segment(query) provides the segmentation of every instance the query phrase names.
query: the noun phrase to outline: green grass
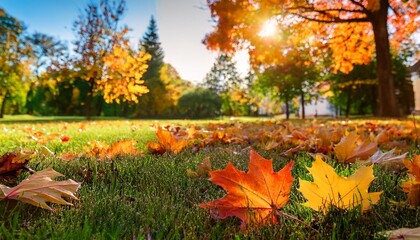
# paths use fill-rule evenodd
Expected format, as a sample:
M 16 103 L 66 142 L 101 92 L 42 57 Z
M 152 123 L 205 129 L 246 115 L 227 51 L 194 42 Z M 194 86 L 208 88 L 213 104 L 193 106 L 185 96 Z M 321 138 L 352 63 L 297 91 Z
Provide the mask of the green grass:
M 391 174 L 375 166 L 375 178 L 369 191 L 384 191 L 378 204 L 371 210 L 362 214 L 358 209 L 346 210 L 333 209 L 325 215 L 299 205 L 306 201 L 296 189 L 298 185 L 298 178 L 311 179 L 306 168 L 312 160 L 306 153 L 300 152 L 294 156 L 296 163 L 292 172 L 295 179 L 292 188 L 291 199 L 281 211 L 300 219 L 304 224 L 280 215 L 278 224 L 244 230 L 240 229 L 240 220 L 230 217 L 224 220 L 213 220 L 207 210 L 201 209 L 197 204 L 221 197 L 226 193 L 220 187 L 203 178 L 191 178 L 186 175 L 186 169 L 192 169 L 206 157 L 210 157 L 213 169 L 223 169 L 229 161 L 242 170 L 247 170 L 249 158 L 249 151 L 240 151 L 247 146 L 235 145 L 218 145 L 197 150 L 189 149 L 176 155 L 166 154 L 158 156 L 148 154 L 145 147 L 147 142 L 155 139 L 154 132 L 149 129 L 150 124 L 174 124 L 186 126 L 206 123 L 202 121 L 133 121 L 121 120 L 117 121 L 67 122 L 61 120 L 57 122 L 40 123 L 40 122 L 0 123 L 0 154 L 13 150 L 18 147 L 36 150 L 42 146 L 30 139 L 23 129 L 29 128 L 46 132 L 59 132 L 72 138 L 70 142 L 64 143 L 54 140 L 45 145 L 57 154 L 66 151 L 83 152 L 88 142 L 94 139 L 110 143 L 123 139 L 134 139 L 138 141 L 138 147 L 146 153 L 138 157 L 129 156 L 108 160 L 101 160 L 85 158 L 64 162 L 53 156 L 39 156 L 29 162 L 30 167 L 37 171 L 50 167 L 70 178 L 82 183 L 77 195 L 81 201 L 72 201 L 75 206 L 63 206 L 53 205 L 55 211 L 51 212 L 22 203 L 0 201 L 0 239 L 248 239 L 369 239 L 375 237 L 377 232 L 404 227 L 420 227 L 420 208 L 412 208 L 407 205 L 393 202 L 404 202 L 407 195 L 398 187 L 402 179 L 406 178 L 406 173 L 398 174 Z M 291 160 L 279 156 L 280 151 L 267 151 L 256 149 L 265 158 L 273 158 L 274 169 L 279 170 Z M 348 175 L 356 171 L 356 166 L 330 162 L 342 175 Z M 19 181 L 28 175 L 19 176 Z

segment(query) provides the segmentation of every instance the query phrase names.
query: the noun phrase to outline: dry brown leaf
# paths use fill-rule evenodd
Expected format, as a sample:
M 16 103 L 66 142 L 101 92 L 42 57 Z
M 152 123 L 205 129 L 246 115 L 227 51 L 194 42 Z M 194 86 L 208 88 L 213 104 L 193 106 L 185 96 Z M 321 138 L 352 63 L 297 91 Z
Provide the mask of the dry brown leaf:
M 343 137 L 339 143 L 335 145 L 334 150 L 335 155 L 339 162 L 344 162 L 353 163 L 358 159 L 362 160 L 366 160 L 374 154 L 377 150 L 377 143 L 371 142 L 364 140 L 361 144 L 357 144 L 358 139 L 359 137 L 356 132 L 352 132 L 347 136 Z
M 49 168 L 35 173 L 24 180 L 18 185 L 12 188 L 0 184 L 0 199 L 12 199 L 31 204 L 35 206 L 50 210 L 53 209 L 45 203 L 49 202 L 68 205 L 73 205 L 62 198 L 65 197 L 78 200 L 75 194 L 80 185 L 80 184 L 70 179 L 63 181 L 54 181 L 55 178 L 63 175 Z
M 420 238 L 420 227 L 416 227 L 418 228 L 402 228 L 388 231 L 380 232 L 379 235 L 387 238 L 390 240 L 396 240 L 400 239 L 407 240 L 419 240 Z
M 207 157 L 201 163 L 197 164 L 197 170 L 195 171 L 193 171 L 189 169 L 187 169 L 187 176 L 192 177 L 206 177 L 209 175 L 209 171 L 212 171 L 210 159 L 211 158 Z

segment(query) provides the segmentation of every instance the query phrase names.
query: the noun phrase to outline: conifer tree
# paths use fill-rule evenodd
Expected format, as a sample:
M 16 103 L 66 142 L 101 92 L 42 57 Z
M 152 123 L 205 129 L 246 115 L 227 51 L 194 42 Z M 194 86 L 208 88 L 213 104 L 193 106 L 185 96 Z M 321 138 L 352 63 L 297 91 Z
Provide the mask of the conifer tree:
M 237 71 L 235 63 L 229 56 L 225 54 L 221 54 L 216 60 L 210 71 L 206 75 L 204 80 L 203 87 L 204 87 L 218 94 L 224 93 L 235 87 L 240 86 L 242 81 Z
M 139 99 L 139 104 L 136 112 L 136 116 L 156 117 L 162 113 L 168 105 L 165 99 L 166 91 L 165 86 L 160 77 L 160 71 L 164 64 L 163 60 L 164 58 L 164 54 L 159 38 L 158 33 L 158 29 L 156 21 L 153 15 L 150 20 L 149 25 L 146 32 L 143 37 L 140 41 L 141 48 L 151 55 L 151 59 L 148 63 L 149 67 L 143 77 L 145 84 L 149 90 L 149 93 L 146 94 Z

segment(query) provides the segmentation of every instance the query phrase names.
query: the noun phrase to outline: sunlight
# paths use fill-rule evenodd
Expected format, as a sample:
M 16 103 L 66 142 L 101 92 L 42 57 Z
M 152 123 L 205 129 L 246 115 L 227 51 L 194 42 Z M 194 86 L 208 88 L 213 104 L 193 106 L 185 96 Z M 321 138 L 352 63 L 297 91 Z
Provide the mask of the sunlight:
M 272 19 L 267 20 L 262 27 L 262 29 L 259 33 L 258 35 L 262 37 L 268 37 L 272 36 L 276 33 L 277 29 L 277 22 L 275 18 L 270 18 Z

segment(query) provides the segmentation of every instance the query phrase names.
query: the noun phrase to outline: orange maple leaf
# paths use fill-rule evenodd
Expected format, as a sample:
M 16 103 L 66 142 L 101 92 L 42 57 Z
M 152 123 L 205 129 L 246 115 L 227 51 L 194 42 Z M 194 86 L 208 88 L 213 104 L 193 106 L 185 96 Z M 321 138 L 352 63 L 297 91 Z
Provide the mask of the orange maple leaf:
M 210 181 L 224 188 L 229 193 L 222 198 L 209 202 L 199 204 L 203 208 L 209 208 L 210 212 L 213 217 L 223 219 L 229 216 L 236 216 L 242 220 L 242 228 L 247 224 L 257 224 L 255 225 L 265 224 L 270 222 L 275 223 L 277 222 L 276 216 L 277 210 L 285 205 L 289 200 L 290 189 L 294 179 L 291 172 L 294 162 L 292 161 L 285 166 L 281 171 L 274 172 L 272 164 L 272 160 L 267 160 L 262 157 L 256 152 L 251 149 L 250 154 L 249 170 L 248 173 L 241 171 L 236 168 L 229 162 L 224 170 L 210 171 Z
M 182 139 L 177 140 L 171 133 L 171 132 L 164 130 L 159 126 L 157 130 L 156 134 L 158 141 L 159 142 L 148 142 L 147 145 L 149 152 L 156 154 L 162 154 L 166 152 L 173 153 L 178 153 L 181 151 L 188 145 L 186 141 Z
M 108 158 L 113 158 L 118 156 L 127 155 L 135 156 L 140 155 L 143 153 L 136 148 L 137 142 L 136 140 L 132 140 L 128 139 L 129 140 L 121 140 L 117 142 L 114 142 L 110 148 L 108 149 L 107 154 L 106 154 Z
M 405 191 L 408 195 L 408 203 L 414 206 L 420 206 L 420 155 L 415 155 L 413 161 L 407 160 L 403 160 L 404 165 L 406 166 L 410 173 L 409 179 L 403 182 L 402 186 L 404 193 Z

